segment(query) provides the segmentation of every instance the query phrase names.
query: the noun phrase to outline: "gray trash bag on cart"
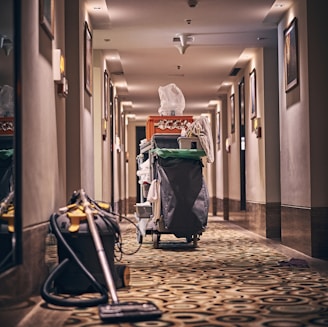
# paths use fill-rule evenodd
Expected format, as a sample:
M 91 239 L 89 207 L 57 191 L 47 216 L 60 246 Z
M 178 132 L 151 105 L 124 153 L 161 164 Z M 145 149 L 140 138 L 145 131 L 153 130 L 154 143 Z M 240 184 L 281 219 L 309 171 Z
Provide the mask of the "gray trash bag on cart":
M 201 160 L 193 160 L 181 158 L 166 158 L 164 159 L 159 157 L 157 163 L 157 172 L 161 187 L 160 187 L 162 210 L 164 225 L 169 231 L 179 237 L 189 236 L 201 233 L 207 225 L 209 204 L 209 200 L 208 191 L 202 175 L 202 164 Z

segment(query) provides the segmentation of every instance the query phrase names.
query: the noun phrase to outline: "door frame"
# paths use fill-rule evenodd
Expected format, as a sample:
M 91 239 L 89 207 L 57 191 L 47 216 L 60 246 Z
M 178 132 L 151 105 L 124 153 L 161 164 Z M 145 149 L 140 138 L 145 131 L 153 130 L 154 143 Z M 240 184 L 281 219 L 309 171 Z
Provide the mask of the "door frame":
M 240 141 L 240 210 L 246 210 L 246 144 L 245 131 L 246 127 L 245 106 L 245 81 L 243 77 L 238 85 L 239 101 L 239 119 Z

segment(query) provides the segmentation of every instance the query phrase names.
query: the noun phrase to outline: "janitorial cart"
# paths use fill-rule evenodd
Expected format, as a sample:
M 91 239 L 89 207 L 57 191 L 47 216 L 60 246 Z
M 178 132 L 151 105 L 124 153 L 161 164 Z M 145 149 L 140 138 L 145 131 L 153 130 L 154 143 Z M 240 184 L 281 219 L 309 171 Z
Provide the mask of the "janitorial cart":
M 206 154 L 202 147 L 197 137 L 181 137 L 181 134 L 166 133 L 154 133 L 149 141 L 148 152 L 150 177 L 151 183 L 147 195 L 147 200 L 144 205 L 140 204 L 136 207 L 139 224 L 144 226 L 145 218 L 147 222 L 144 234 L 151 234 L 154 248 L 158 248 L 159 246 L 162 234 L 172 234 L 178 238 L 185 238 L 188 243 L 192 243 L 196 247 L 201 234 L 204 232 L 207 225 L 209 204 L 209 198 L 207 188 L 203 176 L 203 163 L 202 159 Z M 144 210 L 150 206 L 149 217 L 142 217 L 141 213 L 146 211 Z M 142 242 L 142 234 L 138 239 Z

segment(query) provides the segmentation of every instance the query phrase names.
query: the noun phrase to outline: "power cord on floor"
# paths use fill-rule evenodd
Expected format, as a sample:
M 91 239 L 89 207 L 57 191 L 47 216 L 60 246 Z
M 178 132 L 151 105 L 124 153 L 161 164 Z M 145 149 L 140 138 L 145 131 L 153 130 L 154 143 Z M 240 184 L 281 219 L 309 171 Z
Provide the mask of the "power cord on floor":
M 119 251 L 122 255 L 133 255 L 137 253 L 140 249 L 142 245 L 140 242 L 138 246 L 135 251 L 130 252 L 126 252 L 123 250 L 123 246 L 122 237 L 121 238 L 121 242 L 118 243 Z M 123 219 L 127 221 L 133 225 L 140 234 L 141 234 L 141 231 L 138 225 L 129 218 L 125 216 L 114 212 L 109 212 L 113 215 L 116 216 L 121 219 Z

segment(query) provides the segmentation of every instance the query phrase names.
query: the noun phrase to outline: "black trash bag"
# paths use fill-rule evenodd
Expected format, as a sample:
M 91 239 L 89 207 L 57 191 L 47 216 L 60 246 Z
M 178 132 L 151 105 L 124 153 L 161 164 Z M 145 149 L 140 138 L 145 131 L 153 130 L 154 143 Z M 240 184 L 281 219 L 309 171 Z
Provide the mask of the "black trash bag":
M 159 157 L 157 163 L 157 170 L 161 188 L 161 209 L 165 227 L 170 232 L 174 234 L 178 237 L 188 236 L 201 233 L 207 225 L 209 204 L 209 200 L 208 191 L 202 175 L 202 164 L 201 160 L 193 160 L 181 158 L 168 158 L 164 159 Z

